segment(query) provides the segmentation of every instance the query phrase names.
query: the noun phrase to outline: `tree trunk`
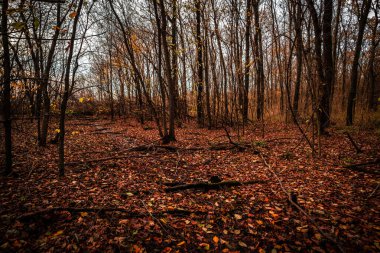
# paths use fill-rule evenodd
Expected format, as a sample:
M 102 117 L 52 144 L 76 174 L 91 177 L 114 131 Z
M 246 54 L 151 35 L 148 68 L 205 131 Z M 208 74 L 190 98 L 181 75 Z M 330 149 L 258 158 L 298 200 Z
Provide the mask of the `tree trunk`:
M 297 72 L 296 77 L 294 94 L 293 103 L 293 108 L 295 119 L 293 120 L 297 120 L 298 116 L 298 112 L 299 96 L 301 83 L 302 69 L 302 57 L 303 59 L 302 53 L 303 49 L 302 34 L 302 10 L 301 3 L 296 3 L 296 16 L 294 24 L 295 24 L 295 28 L 296 36 L 295 41 L 296 39 L 296 44 Z
M 255 55 L 257 60 L 256 63 L 256 72 L 257 94 L 257 107 L 256 116 L 257 120 L 263 120 L 264 110 L 264 74 L 263 61 L 262 38 L 261 29 L 260 25 L 259 8 L 259 1 L 255 0 L 253 4 L 253 8 L 255 23 Z
M 364 32 L 367 21 L 368 14 L 371 6 L 372 0 L 364 0 L 362 6 L 360 14 L 359 26 L 358 37 L 356 43 L 353 61 L 351 71 L 350 86 L 350 90 L 348 100 L 346 119 L 346 125 L 353 125 L 355 103 L 357 92 L 358 72 L 358 68 L 361 51 Z
M 164 141 L 166 142 L 175 141 L 175 126 L 176 104 L 176 85 L 173 78 L 171 67 L 169 47 L 167 40 L 168 35 L 167 30 L 167 20 L 165 8 L 165 3 L 162 1 L 159 2 L 160 6 L 161 22 L 161 27 L 158 27 L 158 31 L 161 36 L 164 55 L 165 64 L 165 68 L 166 78 L 168 83 L 169 89 L 169 134 L 165 137 Z
M 249 86 L 249 73 L 251 64 L 250 61 L 250 32 L 251 28 L 252 8 L 252 0 L 247 0 L 246 3 L 246 19 L 245 40 L 245 52 L 244 73 L 244 84 L 243 105 L 243 111 L 242 115 L 243 119 L 243 123 L 246 124 L 248 119 L 248 106 L 249 102 L 248 98 Z
M 2 35 L 3 57 L 3 83 L 2 87 L 3 103 L 2 107 L 3 111 L 3 119 L 5 138 L 5 167 L 4 174 L 9 175 L 12 171 L 12 144 L 11 121 L 11 85 L 10 87 L 11 79 L 11 66 L 9 45 L 8 32 L 8 0 L 3 0 L 2 7 L 1 30 Z
M 171 48 L 172 61 L 171 64 L 172 77 L 172 81 L 174 85 L 174 119 L 178 119 L 179 115 L 179 109 L 178 102 L 179 98 L 178 83 L 178 47 L 177 36 L 178 32 L 177 25 L 177 21 L 178 11 L 177 0 L 172 0 L 172 15 L 171 24 L 172 32 L 171 37 L 172 39 L 170 48 Z M 172 133 L 174 137 L 174 132 Z M 173 126 L 173 131 L 174 131 L 174 127 Z
M 122 70 L 120 67 L 118 70 L 118 74 L 120 85 L 120 113 L 122 116 L 126 116 L 126 112 L 125 95 L 125 87 L 124 80 L 122 74 Z
M 373 111 L 377 110 L 376 103 L 375 95 L 376 79 L 377 74 L 375 71 L 375 59 L 377 46 L 379 45 L 380 39 L 376 37 L 379 22 L 378 13 L 377 15 L 378 10 L 375 10 L 375 23 L 373 24 L 372 31 L 371 45 L 369 62 L 368 63 L 368 91 L 369 89 L 368 96 L 368 108 Z
M 203 57 L 203 43 L 201 33 L 201 7 L 200 0 L 195 0 L 196 22 L 196 38 L 197 60 L 197 113 L 197 122 L 199 126 L 204 126 L 203 102 Z
M 333 0 L 324 0 L 323 7 L 324 5 L 324 11 L 322 20 L 323 24 L 322 28 L 323 38 L 323 57 L 324 79 L 325 77 L 324 83 L 320 83 L 320 100 L 318 114 L 320 128 L 320 132 L 324 133 L 325 128 L 329 126 L 330 122 L 330 98 L 334 77 L 334 73 L 332 53 L 332 28 L 333 6 Z
M 74 19 L 73 28 L 70 40 L 70 46 L 66 66 L 64 84 L 64 92 L 61 104 L 60 113 L 59 130 L 60 128 L 59 137 L 59 176 L 64 176 L 64 148 L 65 126 L 65 118 L 67 103 L 69 97 L 70 83 L 70 71 L 72 56 L 73 58 L 74 45 L 76 34 L 77 27 L 81 10 L 83 4 L 83 0 L 79 0 L 78 9 L 77 7 L 76 15 Z
M 109 91 L 110 107 L 111 121 L 114 121 L 114 107 L 113 90 L 113 72 L 112 57 L 111 46 L 110 44 L 109 53 L 109 68 L 110 68 L 109 72 L 109 76 L 108 81 Z M 112 44 L 112 39 L 111 37 L 110 43 Z

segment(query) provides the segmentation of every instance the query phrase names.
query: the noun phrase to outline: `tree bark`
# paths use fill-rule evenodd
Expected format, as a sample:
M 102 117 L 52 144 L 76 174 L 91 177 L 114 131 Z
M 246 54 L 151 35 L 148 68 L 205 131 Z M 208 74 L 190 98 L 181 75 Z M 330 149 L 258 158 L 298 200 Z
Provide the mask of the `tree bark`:
M 295 30 L 296 34 L 295 35 L 296 44 L 297 72 L 296 77 L 294 94 L 293 103 L 293 109 L 295 117 L 295 121 L 298 117 L 298 112 L 299 96 L 301 83 L 302 71 L 302 64 L 303 64 L 302 60 L 303 58 L 302 53 L 303 49 L 302 34 L 302 8 L 301 3 L 298 2 L 294 4 L 297 6 L 295 7 L 296 11 L 296 16 L 294 24 L 295 24 Z
M 2 107 L 3 111 L 3 119 L 5 139 L 5 167 L 4 174 L 9 175 L 12 171 L 12 146 L 11 111 L 11 85 L 10 87 L 11 79 L 11 66 L 9 45 L 8 32 L 8 12 L 7 14 L 9 4 L 7 0 L 3 0 L 2 7 L 1 30 L 2 35 L 3 57 L 3 71 L 4 71 L 2 80 L 3 84 L 2 86 L 3 103 Z
M 161 35 L 164 57 L 165 65 L 165 73 L 169 88 L 169 132 L 168 136 L 164 137 L 164 142 L 176 141 L 175 134 L 175 127 L 176 105 L 176 84 L 173 78 L 173 74 L 171 68 L 170 54 L 169 47 L 167 40 L 168 35 L 167 28 L 167 20 L 164 1 L 159 1 L 160 6 L 161 22 L 161 27 L 158 27 L 159 31 Z M 155 6 L 156 4 L 155 0 L 154 2 Z
M 249 74 L 251 64 L 250 61 L 250 32 L 251 28 L 252 10 L 252 0 L 247 0 L 246 3 L 246 19 L 245 40 L 245 52 L 244 73 L 244 85 L 243 104 L 243 108 L 242 113 L 243 123 L 246 124 L 248 119 L 248 108 L 249 102 L 248 98 L 249 90 L 249 78 L 250 72 Z
M 65 126 L 65 118 L 67 103 L 69 97 L 70 83 L 70 71 L 72 58 L 73 56 L 74 44 L 76 36 L 77 27 L 83 3 L 83 0 L 79 0 L 78 9 L 77 7 L 76 15 L 74 19 L 73 28 L 70 40 L 70 46 L 66 66 L 64 84 L 64 92 L 61 104 L 60 113 L 59 130 L 60 128 L 59 137 L 59 176 L 64 176 L 64 148 Z
M 323 24 L 322 28 L 323 38 L 323 57 L 324 79 L 325 77 L 324 83 L 320 83 L 320 100 L 318 113 L 320 128 L 320 132 L 324 133 L 326 127 L 330 126 L 330 106 L 331 92 L 333 84 L 334 76 L 334 71 L 332 49 L 332 29 L 333 7 L 333 0 L 324 0 L 323 7 L 324 5 L 324 11 L 322 20 Z
M 262 36 L 260 24 L 259 9 L 259 0 L 254 0 L 253 7 L 254 16 L 255 24 L 255 56 L 257 60 L 256 61 L 256 72 L 257 94 L 257 107 L 256 116 L 257 120 L 263 120 L 264 112 L 264 76 L 263 59 L 262 40 Z
M 197 68 L 197 122 L 199 126 L 204 126 L 203 100 L 203 46 L 203 42 L 201 32 L 201 5 L 200 0 L 195 0 L 196 22 L 196 42 L 197 58 L 196 62 Z
M 346 125 L 352 125 L 354 118 L 354 111 L 356 99 L 357 92 L 358 72 L 358 68 L 361 51 L 363 38 L 364 34 L 364 30 L 367 22 L 367 19 L 372 1 L 373 0 L 364 0 L 362 6 L 360 13 L 359 28 L 358 35 L 355 48 L 354 57 L 351 70 L 351 77 L 350 90 L 348 100 L 346 119 Z

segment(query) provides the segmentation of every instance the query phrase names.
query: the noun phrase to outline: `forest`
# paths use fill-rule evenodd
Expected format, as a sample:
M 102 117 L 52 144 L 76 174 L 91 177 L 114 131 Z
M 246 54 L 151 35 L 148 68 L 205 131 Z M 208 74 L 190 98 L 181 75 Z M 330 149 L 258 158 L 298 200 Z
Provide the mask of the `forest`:
M 261 253 L 300 252 L 380 252 L 380 0 L 1 0 L 0 102 L 0 252 L 257 252 Z

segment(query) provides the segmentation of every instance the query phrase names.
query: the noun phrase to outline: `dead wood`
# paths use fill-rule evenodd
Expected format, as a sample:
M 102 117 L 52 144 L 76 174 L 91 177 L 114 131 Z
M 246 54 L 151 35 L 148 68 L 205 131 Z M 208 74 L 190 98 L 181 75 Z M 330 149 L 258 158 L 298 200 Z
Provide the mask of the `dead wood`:
M 110 212 L 117 212 L 126 213 L 122 217 L 129 218 L 143 218 L 149 216 L 159 217 L 163 217 L 169 214 L 179 216 L 185 216 L 193 214 L 200 215 L 208 214 L 207 212 L 199 211 L 193 211 L 182 209 L 174 209 L 157 212 L 152 213 L 134 212 L 128 209 L 120 208 L 107 208 L 109 207 L 101 208 L 91 208 L 87 207 L 83 208 L 65 207 L 56 207 L 52 208 L 43 209 L 38 211 L 26 213 L 18 217 L 17 220 L 24 221 L 24 222 L 34 218 L 34 217 L 41 216 L 64 211 L 72 213 L 89 212 L 101 213 Z
M 349 132 L 346 131 L 345 133 L 348 138 L 355 149 L 357 153 L 362 153 L 362 150 L 361 149 L 353 139 Z
M 110 128 L 95 128 L 97 129 L 92 132 L 93 133 L 101 132 L 106 130 L 110 130 Z
M 90 123 L 86 123 L 74 122 L 73 122 L 66 123 L 66 126 L 94 126 L 94 124 Z
M 120 132 L 105 131 L 96 131 L 92 133 L 95 134 L 109 134 L 120 135 L 124 133 L 120 131 Z
M 373 161 L 363 163 L 353 164 L 343 166 L 343 167 L 348 168 L 352 168 L 363 167 L 373 165 L 380 164 L 380 158 L 378 159 L 377 159 Z
M 264 157 L 264 156 L 260 155 L 261 158 L 267 169 L 268 170 L 273 174 L 275 178 L 278 182 L 282 191 L 287 197 L 288 202 L 296 209 L 302 213 L 305 217 L 307 217 L 320 233 L 323 236 L 331 242 L 334 243 L 341 252 L 345 252 L 345 251 L 342 246 L 337 239 L 328 233 L 323 231 L 319 226 L 313 217 L 310 216 L 297 202 L 297 198 L 293 194 L 288 192 L 285 188 L 282 182 L 282 181 L 277 174 L 272 168 L 272 166 L 268 163 Z
M 240 145 L 240 144 L 233 141 L 226 127 L 224 127 L 225 132 L 230 144 L 234 145 L 239 151 L 242 151 L 246 149 L 248 147 L 244 146 Z
M 299 138 L 283 137 L 279 137 L 281 138 L 277 138 L 265 140 L 266 143 L 273 142 L 275 142 L 280 143 L 289 141 L 293 140 L 297 140 Z
M 184 185 L 186 183 L 182 182 L 162 182 L 161 184 L 165 186 L 172 187 L 180 185 Z
M 178 148 L 174 146 L 158 145 L 140 145 L 142 146 L 138 146 L 128 149 L 128 151 L 140 151 L 138 152 L 145 151 L 153 151 L 159 149 L 164 149 L 172 152 L 176 152 Z
M 101 162 L 105 161 L 114 160 L 119 160 L 132 158 L 136 158 L 145 157 L 145 156 L 138 155 L 130 156 L 132 155 L 129 155 L 125 156 L 114 156 L 97 159 L 88 160 L 82 161 L 77 161 L 65 163 L 66 166 L 71 166 L 80 164 L 93 163 Z
M 380 159 L 376 159 L 378 160 L 363 163 L 353 164 L 342 166 L 345 168 L 359 172 L 361 172 L 371 174 L 380 175 L 380 172 L 377 170 L 373 170 L 365 169 L 365 167 L 375 165 L 380 164 Z
M 223 181 L 218 183 L 200 182 L 201 183 L 185 184 L 166 188 L 164 192 L 171 192 L 184 190 L 189 189 L 202 189 L 207 190 L 216 189 L 220 189 L 224 187 L 240 186 L 244 185 L 255 184 L 264 183 L 267 181 L 261 180 L 256 180 L 252 181 L 243 182 L 235 181 Z

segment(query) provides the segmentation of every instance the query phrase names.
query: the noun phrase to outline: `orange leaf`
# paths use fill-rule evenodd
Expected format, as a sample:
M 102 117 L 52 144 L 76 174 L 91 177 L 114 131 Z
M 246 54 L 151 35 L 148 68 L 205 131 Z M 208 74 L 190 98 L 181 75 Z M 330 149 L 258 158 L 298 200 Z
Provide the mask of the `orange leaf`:
M 213 240 L 216 245 L 219 241 L 219 238 L 216 236 L 215 237 L 214 235 Z
M 205 250 L 209 250 L 210 249 L 210 245 L 206 243 L 200 243 L 199 246 L 204 248 Z
M 75 11 L 71 13 L 70 12 L 69 17 L 73 19 L 77 14 Z
M 177 246 L 180 246 L 185 244 L 185 241 L 183 241 L 179 243 L 178 242 Z

